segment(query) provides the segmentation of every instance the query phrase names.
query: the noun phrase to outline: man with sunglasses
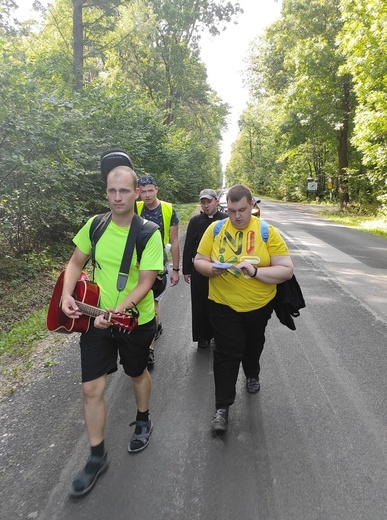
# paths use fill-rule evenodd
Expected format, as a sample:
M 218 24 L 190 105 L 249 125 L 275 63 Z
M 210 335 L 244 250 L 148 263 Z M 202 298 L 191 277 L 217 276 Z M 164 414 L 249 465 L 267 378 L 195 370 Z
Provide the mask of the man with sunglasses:
M 158 186 L 154 177 L 146 174 L 139 178 L 138 183 L 140 193 L 141 201 L 137 201 L 137 212 L 144 218 L 155 223 L 159 226 L 163 240 L 164 248 L 170 248 L 172 259 L 172 270 L 170 270 L 169 263 L 168 252 L 165 253 L 165 274 L 171 286 L 175 286 L 179 281 L 180 250 L 179 246 L 178 227 L 179 219 L 176 211 L 172 204 L 158 199 Z M 160 317 L 160 308 L 159 304 L 164 294 L 165 289 L 159 294 L 155 293 L 155 307 L 157 323 L 157 331 L 149 351 L 148 368 L 153 368 L 155 360 L 154 357 L 154 343 L 160 336 L 163 330 Z

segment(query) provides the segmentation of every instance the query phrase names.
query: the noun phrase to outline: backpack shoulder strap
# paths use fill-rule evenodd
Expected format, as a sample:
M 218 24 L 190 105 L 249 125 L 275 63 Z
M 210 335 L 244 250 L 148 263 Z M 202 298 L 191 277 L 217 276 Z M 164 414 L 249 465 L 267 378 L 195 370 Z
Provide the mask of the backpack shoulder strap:
M 213 237 L 215 238 L 220 232 L 228 217 L 223 219 L 222 219 L 216 222 L 216 223 L 213 229 Z
M 268 223 L 261 219 L 260 220 L 260 227 L 262 240 L 265 242 L 267 242 L 269 235 L 269 227 Z
M 159 229 L 158 225 L 151 221 L 146 220 L 141 217 L 142 222 L 143 220 L 142 226 L 140 232 L 137 236 L 136 242 L 137 262 L 140 263 L 142 255 L 148 241 L 155 231 Z
M 103 233 L 111 219 L 112 215 L 111 211 L 101 214 L 95 216 L 91 224 L 89 232 L 90 239 L 96 242 L 98 241 L 100 237 Z
M 143 218 L 135 214 L 134 214 L 125 246 L 121 264 L 117 280 L 117 289 L 119 292 L 123 291 L 126 285 L 129 274 L 131 261 L 135 245 L 137 242 L 138 236 L 140 235 L 143 222 Z
M 269 235 L 269 227 L 268 223 L 261 219 L 260 220 L 260 226 L 262 241 L 267 242 Z M 213 234 L 214 238 L 218 235 L 221 230 L 227 219 L 218 220 L 213 229 Z
M 92 247 L 91 255 L 91 259 L 93 267 L 95 266 L 95 251 L 96 245 L 99 239 L 102 235 L 106 229 L 112 217 L 111 211 L 106 213 L 97 215 L 93 220 L 90 227 L 89 234 L 90 239 Z

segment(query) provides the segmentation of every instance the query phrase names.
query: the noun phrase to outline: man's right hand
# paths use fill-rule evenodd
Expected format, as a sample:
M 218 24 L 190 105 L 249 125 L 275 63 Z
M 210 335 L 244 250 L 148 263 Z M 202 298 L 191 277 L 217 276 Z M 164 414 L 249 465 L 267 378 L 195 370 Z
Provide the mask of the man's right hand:
M 72 296 L 68 295 L 64 296 L 62 294 L 62 307 L 61 305 L 62 310 L 68 317 L 72 319 L 76 319 L 80 317 L 82 313 L 76 304 L 74 299 Z

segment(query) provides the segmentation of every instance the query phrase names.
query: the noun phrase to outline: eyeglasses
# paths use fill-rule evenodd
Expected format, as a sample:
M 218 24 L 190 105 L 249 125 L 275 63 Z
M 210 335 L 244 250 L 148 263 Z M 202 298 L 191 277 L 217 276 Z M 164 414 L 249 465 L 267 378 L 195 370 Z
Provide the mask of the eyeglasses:
M 149 176 L 144 176 L 139 178 L 138 181 L 138 186 L 144 186 L 148 184 L 152 184 L 156 186 L 157 186 L 157 184 L 155 180 L 152 176 L 148 175 Z

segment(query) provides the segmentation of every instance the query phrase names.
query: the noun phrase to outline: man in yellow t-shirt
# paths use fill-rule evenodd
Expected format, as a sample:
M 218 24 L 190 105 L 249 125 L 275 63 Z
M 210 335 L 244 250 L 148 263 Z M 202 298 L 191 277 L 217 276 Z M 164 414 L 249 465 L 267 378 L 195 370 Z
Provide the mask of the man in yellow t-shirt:
M 228 218 L 217 233 L 214 222 L 208 227 L 198 247 L 194 263 L 196 269 L 202 274 L 209 277 L 209 305 L 210 319 L 214 333 L 215 345 L 213 366 L 214 370 L 216 412 L 211 424 L 214 431 L 226 431 L 228 424 L 229 406 L 234 403 L 236 394 L 236 383 L 241 362 L 246 378 L 246 388 L 249 393 L 257 393 L 260 389 L 259 373 L 260 369 L 259 359 L 264 347 L 266 326 L 272 314 L 277 284 L 290 279 L 293 274 L 293 265 L 285 242 L 276 228 L 269 226 L 269 236 L 266 242 L 262 239 L 259 219 L 251 215 L 251 209 L 254 202 L 250 191 L 245 185 L 235 185 L 227 193 Z

